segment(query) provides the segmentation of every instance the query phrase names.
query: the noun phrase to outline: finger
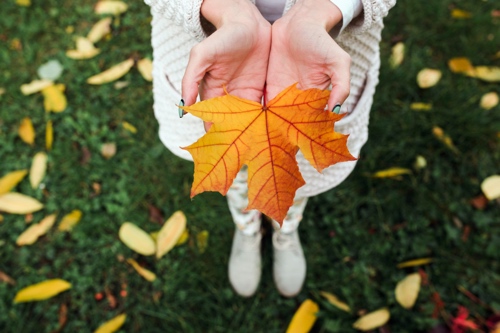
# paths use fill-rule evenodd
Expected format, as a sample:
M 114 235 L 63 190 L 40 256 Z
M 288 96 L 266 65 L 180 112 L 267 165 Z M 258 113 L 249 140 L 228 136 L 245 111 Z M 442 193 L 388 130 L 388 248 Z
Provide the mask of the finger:
M 330 69 L 330 74 L 332 90 L 331 91 L 328 102 L 328 107 L 332 112 L 334 108 L 336 112 L 341 110 L 337 107 L 343 104 L 348 97 L 350 93 L 350 56 L 346 53 L 341 57 L 337 58 L 337 60 L 334 65 Z
M 182 81 L 182 89 L 181 93 L 184 100 L 185 105 L 189 106 L 195 103 L 198 95 L 198 90 L 200 83 L 205 75 L 209 66 L 207 59 L 205 56 L 207 52 L 203 52 L 203 43 L 200 43 L 192 48 L 190 54 L 189 60 Z
M 210 129 L 213 123 L 209 122 L 204 122 L 204 127 L 206 132 L 208 132 Z

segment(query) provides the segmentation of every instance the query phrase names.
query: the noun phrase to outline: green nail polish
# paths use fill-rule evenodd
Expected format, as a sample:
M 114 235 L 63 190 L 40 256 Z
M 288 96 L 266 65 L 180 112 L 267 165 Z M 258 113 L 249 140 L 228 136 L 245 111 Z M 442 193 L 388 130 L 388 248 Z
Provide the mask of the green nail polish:
M 338 114 L 339 114 L 341 109 L 341 105 L 339 104 L 335 104 L 337 105 L 333 108 L 332 112 Z
M 178 109 L 179 117 L 182 118 L 184 114 L 184 110 L 183 109 L 179 107 Z M 181 99 L 179 105 L 180 106 L 184 106 L 185 104 L 183 99 Z

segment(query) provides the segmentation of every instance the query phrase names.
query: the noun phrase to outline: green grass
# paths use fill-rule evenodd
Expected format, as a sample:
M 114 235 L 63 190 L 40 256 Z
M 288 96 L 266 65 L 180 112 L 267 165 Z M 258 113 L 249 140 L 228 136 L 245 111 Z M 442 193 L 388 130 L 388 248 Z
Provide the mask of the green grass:
M 157 138 L 157 124 L 153 116 L 151 86 L 133 69 L 125 78 L 130 86 L 118 91 L 110 84 L 97 87 L 87 85 L 84 79 L 129 57 L 151 56 L 149 8 L 140 1 L 129 1 L 130 8 L 117 25 L 110 40 L 98 42 L 102 54 L 90 60 L 77 61 L 66 58 L 64 51 L 74 47 L 73 35 L 84 35 L 98 18 L 93 12 L 94 1 L 34 1 L 30 8 L 17 7 L 11 0 L 1 5 L 0 87 L 7 91 L 0 97 L 0 176 L 12 170 L 29 168 L 34 153 L 44 150 L 45 122 L 50 119 L 54 121 L 55 147 L 49 154 L 49 169 L 44 181 L 46 189 L 33 190 L 25 179 L 16 190 L 44 201 L 47 209 L 34 215 L 35 222 L 52 211 L 61 216 L 76 208 L 83 211 L 83 220 L 70 234 L 52 230 L 32 246 L 16 247 L 15 240 L 26 227 L 25 217 L 5 214 L 0 225 L 0 270 L 16 279 L 16 287 L 0 282 L 0 332 L 51 332 L 58 328 L 58 314 L 61 303 L 68 306 L 68 320 L 63 332 L 91 332 L 105 321 L 124 311 L 129 316 L 121 332 L 283 332 L 300 303 L 308 297 L 319 303 L 321 310 L 313 332 L 353 332 L 352 325 L 360 311 L 370 311 L 387 306 L 391 312 L 390 328 L 392 332 L 424 332 L 455 314 L 459 304 L 467 307 L 477 322 L 500 310 L 500 207 L 493 201 L 483 210 L 473 209 L 468 200 L 480 194 L 481 180 L 500 171 L 500 106 L 486 112 L 478 107 L 480 96 L 491 91 L 500 92 L 500 86 L 453 74 L 446 67 L 451 57 L 466 56 L 476 65 L 500 65 L 500 60 L 493 57 L 498 50 L 500 20 L 492 18 L 493 1 L 400 1 L 387 18 L 383 34 L 381 74 L 371 117 L 370 137 L 354 173 L 338 188 L 311 199 L 300 229 L 308 265 L 307 281 L 301 294 L 292 300 L 280 297 L 272 283 L 272 250 L 269 226 L 263 244 L 264 261 L 263 276 L 256 296 L 243 300 L 231 290 L 226 273 L 233 226 L 224 198 L 215 194 L 203 194 L 190 201 L 189 196 L 193 165 L 175 157 L 166 150 Z M 159 229 L 160 225 L 149 220 L 148 205 L 159 207 L 166 217 L 179 209 L 186 212 L 191 238 L 159 261 L 137 255 L 118 240 L 118 226 L 128 220 L 151 232 Z M 51 59 L 58 59 L 66 69 L 58 81 L 67 85 L 68 109 L 60 114 L 44 114 L 42 95 L 22 96 L 19 86 L 36 78 L 36 68 Z M 420 257 L 434 257 L 433 264 L 423 267 L 431 283 L 423 287 L 413 310 L 402 309 L 393 298 L 396 283 L 417 268 L 397 269 L 396 263 Z M 49 300 L 35 303 L 12 304 L 17 289 L 50 278 L 62 278 L 74 284 L 71 290 Z M 369 178 L 370 173 L 393 166 L 412 168 L 417 155 L 425 156 L 429 166 L 399 180 Z M 418 88 L 414 78 L 424 66 L 443 70 L 442 82 L 427 91 Z M 22 143 L 16 133 L 21 118 L 31 116 L 38 134 L 34 148 Z M 394 40 L 405 41 L 406 59 L 398 69 L 388 68 L 390 49 Z M 133 257 L 160 277 L 153 283 L 146 282 L 127 264 L 118 259 Z M 351 315 L 334 308 L 319 296 L 320 289 L 333 292 L 355 309 Z M 441 126 L 461 152 L 458 156 L 432 136 L 432 126 Z M 444 316 L 432 320 L 432 294 L 437 291 L 445 303 Z M 194 236 L 203 229 L 210 232 L 208 250 L 200 255 Z M 108 161 L 99 154 L 102 143 L 117 142 L 118 153 Z M 472 19 L 452 20 L 449 14 L 452 5 L 472 12 Z M 96 302 L 94 295 L 108 289 L 118 300 L 113 310 L 106 299 Z M 417 112 L 408 108 L 411 102 L 432 102 L 432 112 Z M 480 306 L 458 290 L 457 285 L 465 288 L 489 306 Z M 134 135 L 121 128 L 122 121 L 131 122 L 139 131 Z M 93 196 L 93 182 L 101 183 L 102 193 Z M 82 148 L 92 154 L 88 163 L 82 163 Z M 9 48 L 15 38 L 21 42 L 22 50 Z M 463 240 L 464 229 L 471 228 L 467 240 Z M 125 298 L 118 295 L 124 287 L 128 293 Z M 75 29 L 72 35 L 65 32 L 69 25 Z

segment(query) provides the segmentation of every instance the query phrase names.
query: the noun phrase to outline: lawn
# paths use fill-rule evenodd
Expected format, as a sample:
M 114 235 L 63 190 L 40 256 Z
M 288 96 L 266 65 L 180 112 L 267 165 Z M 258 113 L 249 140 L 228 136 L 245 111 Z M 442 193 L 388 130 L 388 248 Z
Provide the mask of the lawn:
M 0 213 L 0 270 L 16 281 L 14 285 L 0 279 L 0 332 L 92 332 L 102 323 L 124 312 L 128 316 L 121 332 L 284 332 L 298 306 L 309 297 L 321 307 L 312 332 L 357 332 L 351 325 L 361 315 L 387 306 L 391 313 L 390 322 L 375 332 L 448 332 L 461 306 L 469 311 L 468 321 L 479 326 L 478 332 L 488 332 L 487 320 L 500 313 L 500 206 L 498 200 L 473 205 L 470 200 L 481 196 L 481 181 L 500 172 L 500 106 L 485 111 L 479 105 L 481 96 L 489 92 L 500 92 L 500 86 L 449 71 L 447 62 L 453 57 L 467 57 L 475 65 L 500 66 L 500 29 L 499 6 L 492 1 L 399 1 L 389 14 L 383 36 L 380 80 L 372 111 L 369 138 L 354 172 L 339 187 L 311 199 L 301 225 L 301 238 L 308 264 L 307 281 L 301 293 L 291 300 L 279 296 L 272 281 L 272 250 L 270 225 L 265 225 L 263 275 L 257 294 L 247 300 L 240 297 L 230 288 L 226 268 L 234 229 L 224 197 L 209 192 L 189 199 L 193 165 L 172 155 L 159 141 L 152 109 L 152 85 L 134 68 L 120 80 L 122 88 L 112 83 L 94 87 L 85 82 L 87 78 L 126 59 L 151 57 L 149 8 L 140 1 L 128 1 L 129 10 L 113 21 L 113 32 L 96 44 L 102 53 L 89 60 L 70 60 L 64 53 L 75 46 L 74 36 L 84 36 L 101 17 L 93 12 L 95 1 L 33 0 L 31 6 L 23 7 L 10 0 L 3 2 L 0 23 L 0 177 L 14 170 L 29 169 L 36 152 L 48 153 L 48 170 L 41 186 L 33 189 L 26 178 L 14 190 L 42 201 L 45 209 L 28 216 Z M 178 209 L 186 213 L 189 240 L 159 260 L 134 253 L 118 239 L 120 225 L 129 220 L 149 232 L 160 230 L 162 222 Z M 37 78 L 37 69 L 49 60 L 58 60 L 65 69 L 57 82 L 66 85 L 67 108 L 61 113 L 45 113 L 42 93 L 24 96 L 19 87 Z M 13 299 L 21 288 L 47 279 L 61 278 L 72 283 L 71 289 L 45 301 L 14 304 Z M 399 280 L 416 271 L 424 278 L 415 307 L 406 310 L 395 301 L 394 289 Z M 15 240 L 28 226 L 53 213 L 58 213 L 57 225 L 33 245 L 18 247 Z M 424 68 L 440 69 L 443 75 L 438 85 L 422 90 L 416 84 L 417 73 Z M 18 135 L 19 124 L 24 117 L 31 118 L 36 134 L 35 145 L 27 145 Z M 56 230 L 61 218 L 75 209 L 82 210 L 82 219 L 69 233 Z M 404 62 L 395 69 L 388 64 L 392 46 L 401 40 L 406 47 Z M 371 173 L 392 167 L 409 168 L 413 172 L 394 178 L 372 178 Z M 131 257 L 158 276 L 154 282 L 145 281 L 124 259 Z M 320 291 L 332 292 L 351 307 L 351 313 L 340 310 L 320 296 Z M 399 269 L 396 264 L 417 258 L 433 258 L 430 264 Z M 452 139 L 456 152 L 432 134 L 437 125 Z M 51 151 L 46 150 L 45 133 L 48 120 L 53 122 L 54 142 Z M 109 159 L 100 154 L 104 143 L 114 143 L 118 151 Z M 433 104 L 430 111 L 415 111 L 409 106 L 416 102 Z M 199 246 L 196 236 L 206 230 L 209 234 L 206 250 Z M 462 9 L 471 14 L 469 18 L 452 18 L 452 9 Z M 426 159 L 426 167 L 414 168 L 417 155 Z M 127 131 L 124 121 L 133 125 L 138 132 Z

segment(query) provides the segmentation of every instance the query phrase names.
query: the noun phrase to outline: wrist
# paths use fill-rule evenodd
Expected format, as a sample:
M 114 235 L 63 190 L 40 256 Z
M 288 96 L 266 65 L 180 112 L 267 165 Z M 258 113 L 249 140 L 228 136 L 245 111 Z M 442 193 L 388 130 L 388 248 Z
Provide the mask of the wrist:
M 342 13 L 338 7 L 329 0 L 298 0 L 296 5 L 300 6 L 300 12 L 303 16 L 316 22 L 324 26 L 327 31 L 329 31 L 339 23 L 342 21 Z
M 252 17 L 254 11 L 257 10 L 249 1 L 245 0 L 204 0 L 200 9 L 201 15 L 211 23 L 218 29 L 227 22 L 233 20 L 237 21 L 247 17 Z

